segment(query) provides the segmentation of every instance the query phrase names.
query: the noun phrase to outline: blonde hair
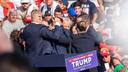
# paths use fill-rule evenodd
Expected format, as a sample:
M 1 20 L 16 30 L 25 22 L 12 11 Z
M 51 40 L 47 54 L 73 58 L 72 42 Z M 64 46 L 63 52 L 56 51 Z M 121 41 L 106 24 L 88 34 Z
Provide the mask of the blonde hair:
M 39 10 L 35 9 L 31 12 L 31 16 L 32 20 L 34 19 L 35 15 L 40 14 L 41 14 Z

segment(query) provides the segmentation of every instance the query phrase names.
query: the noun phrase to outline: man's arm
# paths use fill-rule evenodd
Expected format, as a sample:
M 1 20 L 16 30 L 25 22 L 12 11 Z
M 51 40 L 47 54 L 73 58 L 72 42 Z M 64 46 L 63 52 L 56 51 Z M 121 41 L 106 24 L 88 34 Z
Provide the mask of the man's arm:
M 59 39 L 59 43 L 68 44 L 71 42 L 71 35 L 69 34 L 71 34 L 69 29 L 63 29 L 62 32 L 63 30 L 62 34 L 64 35 L 61 35 Z
M 42 28 L 40 32 L 41 36 L 45 38 L 54 40 L 58 40 L 60 36 L 62 30 L 61 27 L 56 25 L 54 30 L 49 30 L 48 27 L 42 27 Z
M 94 13 L 92 19 L 92 24 L 95 24 L 98 17 L 97 13 Z
M 98 10 L 95 4 L 91 2 L 90 5 L 90 12 L 92 15 L 91 14 L 92 18 L 91 24 L 92 22 L 92 24 L 96 23 L 96 22 L 98 15 L 97 14 Z

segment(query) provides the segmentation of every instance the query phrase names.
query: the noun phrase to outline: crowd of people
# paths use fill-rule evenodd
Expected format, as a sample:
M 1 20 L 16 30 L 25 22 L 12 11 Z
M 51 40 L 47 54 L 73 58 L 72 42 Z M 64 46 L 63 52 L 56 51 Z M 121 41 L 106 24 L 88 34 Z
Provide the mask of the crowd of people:
M 121 46 L 115 42 L 116 35 L 114 29 L 115 24 L 114 23 L 119 16 L 119 9 L 122 2 L 121 0 L 74 0 L 72 1 L 64 0 L 14 0 L 0 0 L 0 50 L 0 54 L 9 53 L 15 52 L 21 56 L 32 58 L 43 55 L 64 54 L 76 54 L 89 52 L 95 50 L 97 50 L 98 58 L 99 62 L 99 66 L 93 69 L 89 69 L 84 71 L 87 72 L 128 72 L 128 56 L 124 56 L 124 58 L 122 53 L 120 53 Z M 26 71 L 16 71 L 19 72 L 32 72 L 31 68 L 28 63 L 29 68 L 25 70 L 25 68 L 22 69 Z M 6 61 L 0 59 L 0 63 L 2 67 L 3 65 Z M 1 55 L 1 59 L 3 57 L 5 60 L 10 58 L 8 58 L 2 56 Z M 4 55 L 8 57 L 10 55 Z M 15 54 L 13 57 L 17 57 Z M 12 61 L 8 61 L 9 63 Z M 17 66 L 19 65 L 15 65 L 13 66 Z M 2 71 L 5 72 L 7 71 Z

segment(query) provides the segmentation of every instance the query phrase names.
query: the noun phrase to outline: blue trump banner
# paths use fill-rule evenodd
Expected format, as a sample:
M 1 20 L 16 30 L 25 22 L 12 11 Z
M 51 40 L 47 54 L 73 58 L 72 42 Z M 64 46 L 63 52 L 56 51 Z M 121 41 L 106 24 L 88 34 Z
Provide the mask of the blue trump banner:
M 98 65 L 97 52 L 98 51 L 90 51 L 92 52 L 84 53 L 80 54 L 75 56 L 69 57 L 65 59 L 66 66 L 67 72 L 77 72 L 81 71 L 95 67 L 99 66 Z

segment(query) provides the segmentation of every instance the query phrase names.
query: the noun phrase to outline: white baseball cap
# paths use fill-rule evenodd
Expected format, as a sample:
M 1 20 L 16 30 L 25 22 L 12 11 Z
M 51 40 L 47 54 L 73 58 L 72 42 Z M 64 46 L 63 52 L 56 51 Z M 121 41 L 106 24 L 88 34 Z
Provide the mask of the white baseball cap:
M 30 0 L 21 0 L 21 3 L 30 3 Z

